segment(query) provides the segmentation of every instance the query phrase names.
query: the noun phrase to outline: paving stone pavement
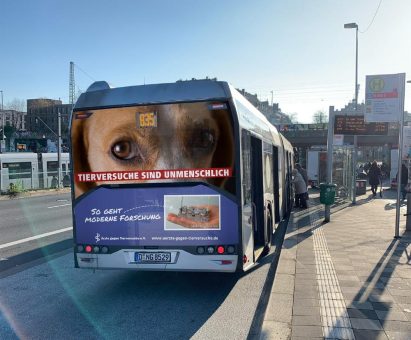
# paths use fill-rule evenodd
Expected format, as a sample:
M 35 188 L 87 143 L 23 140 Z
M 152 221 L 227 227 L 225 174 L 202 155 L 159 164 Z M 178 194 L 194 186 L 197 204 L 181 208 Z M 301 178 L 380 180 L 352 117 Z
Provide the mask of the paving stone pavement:
M 324 209 L 317 199 L 310 199 L 310 207 L 306 210 L 294 210 L 290 219 L 265 316 L 260 339 L 406 339 L 411 340 L 411 232 L 405 232 L 405 218 L 401 217 L 400 240 L 394 238 L 395 213 L 395 200 L 384 198 L 372 199 L 367 195 L 359 198 L 356 206 L 350 206 L 332 213 L 330 222 L 323 225 Z M 406 212 L 404 205 L 401 209 L 401 216 Z

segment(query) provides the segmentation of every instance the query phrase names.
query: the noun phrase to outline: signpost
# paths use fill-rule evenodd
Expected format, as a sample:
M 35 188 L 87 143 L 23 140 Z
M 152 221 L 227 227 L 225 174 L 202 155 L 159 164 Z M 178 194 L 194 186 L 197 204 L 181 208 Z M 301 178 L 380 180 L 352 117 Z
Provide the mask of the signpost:
M 377 75 L 370 76 L 366 76 L 365 117 L 366 122 L 399 122 L 403 116 L 405 82 L 405 73 L 399 74 Z
M 378 75 L 366 76 L 365 113 L 365 118 L 366 122 L 400 122 L 399 144 L 398 170 L 397 183 L 397 196 L 396 215 L 395 238 L 399 238 L 400 203 L 401 172 L 403 141 L 404 125 L 404 110 L 405 72 L 398 74 Z

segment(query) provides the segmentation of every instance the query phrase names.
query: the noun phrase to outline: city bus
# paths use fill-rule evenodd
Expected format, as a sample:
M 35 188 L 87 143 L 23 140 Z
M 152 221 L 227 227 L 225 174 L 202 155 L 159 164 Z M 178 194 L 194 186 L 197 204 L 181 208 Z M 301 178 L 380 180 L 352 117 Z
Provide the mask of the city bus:
M 112 88 L 105 82 L 95 82 L 79 98 L 73 109 L 70 126 L 74 248 L 75 268 L 227 272 L 244 271 L 255 265 L 260 257 L 268 253 L 276 226 L 286 217 L 292 206 L 291 172 L 293 165 L 293 150 L 291 145 L 264 116 L 232 86 L 226 82 L 211 80 L 193 80 L 171 83 Z

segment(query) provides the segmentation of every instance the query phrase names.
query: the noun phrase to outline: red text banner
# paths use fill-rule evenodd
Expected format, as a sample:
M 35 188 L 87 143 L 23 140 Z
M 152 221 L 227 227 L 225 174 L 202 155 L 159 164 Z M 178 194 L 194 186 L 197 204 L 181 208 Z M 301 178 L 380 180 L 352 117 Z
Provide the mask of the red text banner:
M 123 171 L 97 172 L 85 172 L 77 173 L 75 178 L 76 182 L 106 182 L 129 181 L 165 180 L 193 179 L 206 178 L 224 178 L 232 176 L 232 168 L 205 168 L 203 169 L 187 169 L 153 170 Z

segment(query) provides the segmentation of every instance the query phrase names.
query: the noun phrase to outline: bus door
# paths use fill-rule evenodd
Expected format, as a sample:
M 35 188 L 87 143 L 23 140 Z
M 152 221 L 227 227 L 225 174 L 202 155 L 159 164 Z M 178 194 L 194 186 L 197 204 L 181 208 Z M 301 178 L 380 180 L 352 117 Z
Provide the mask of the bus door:
M 254 247 L 255 256 L 256 258 L 262 253 L 265 244 L 264 205 L 263 180 L 263 175 L 262 146 L 262 141 L 255 137 L 251 136 L 251 200 L 253 225 Z
M 274 197 L 275 205 L 274 209 L 275 219 L 275 223 L 279 223 L 281 218 L 280 217 L 280 197 L 279 193 L 280 189 L 279 182 L 279 171 L 278 148 L 274 146 L 273 147 L 273 165 L 274 185 Z

